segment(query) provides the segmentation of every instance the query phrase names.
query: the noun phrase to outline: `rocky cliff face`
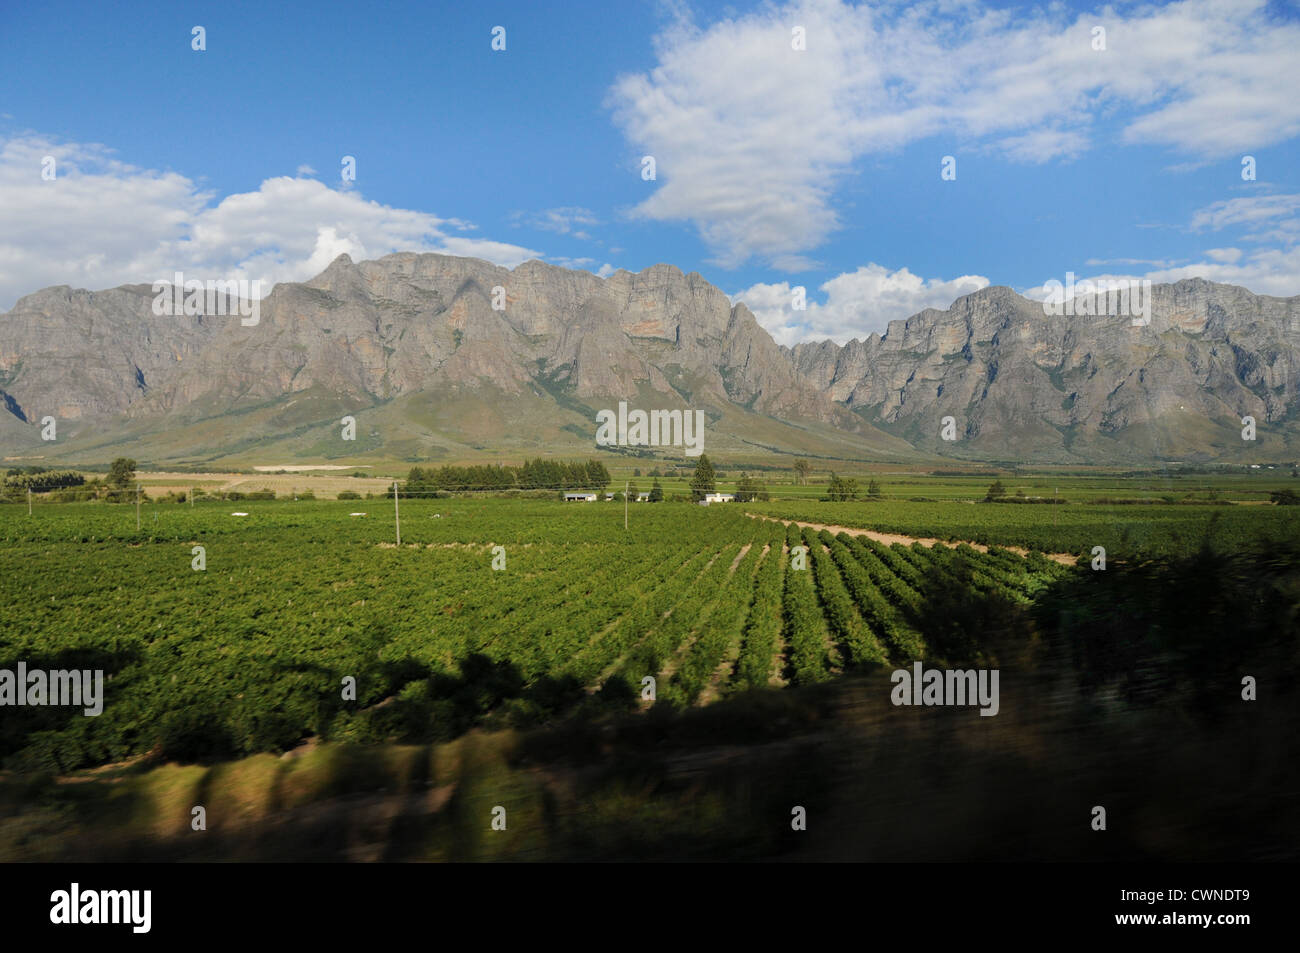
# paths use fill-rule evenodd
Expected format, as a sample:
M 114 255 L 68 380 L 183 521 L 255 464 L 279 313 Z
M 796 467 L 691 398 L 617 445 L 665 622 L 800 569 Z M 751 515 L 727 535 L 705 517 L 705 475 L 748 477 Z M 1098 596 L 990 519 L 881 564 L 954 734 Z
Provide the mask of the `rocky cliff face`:
M 436 255 L 399 254 L 357 264 L 343 255 L 310 282 L 277 285 L 261 303 L 258 324 L 244 327 L 238 316 L 154 316 L 150 285 L 126 286 L 97 294 L 56 287 L 24 298 L 0 320 L 0 398 L 11 421 L 33 423 L 49 413 L 78 434 L 130 422 L 143 426 L 244 412 L 289 397 L 302 399 L 294 421 L 310 421 L 306 401 L 316 401 L 321 415 L 380 404 L 425 392 L 447 395 L 488 394 L 532 401 L 556 394 L 573 407 L 613 407 L 621 399 L 653 408 L 701 408 L 718 418 L 732 411 L 841 429 L 904 449 L 802 379 L 750 313 L 696 274 L 659 264 L 636 275 L 622 270 L 606 279 L 533 261 L 510 271 L 479 260 Z
M 1007 460 L 1110 462 L 1121 460 L 1206 459 L 1243 450 L 1241 418 L 1250 414 L 1257 420 L 1259 439 L 1281 453 L 1296 447 L 1300 367 L 1300 296 L 1285 299 L 1253 295 L 1244 289 L 1195 279 L 1153 287 L 1150 324 L 1136 327 L 1128 316 L 1045 316 L 1042 305 L 999 286 L 960 298 L 946 311 L 929 310 L 889 325 L 887 333 L 837 346 L 829 342 L 801 344 L 787 352 L 800 375 L 822 391 L 919 447 L 960 455 Z M 953 416 L 958 440 L 941 440 L 942 417 Z
M 411 425 L 414 434 L 450 406 L 464 419 L 457 440 L 474 447 L 519 436 L 549 414 L 579 442 L 595 430 L 590 411 L 626 400 L 633 406 L 702 409 L 741 446 L 807 451 L 791 442 L 804 432 L 841 434 L 846 443 L 825 453 L 857 456 L 907 454 L 909 447 L 958 457 L 1043 462 L 1107 462 L 1213 458 L 1241 453 L 1241 417 L 1255 416 L 1262 445 L 1283 454 L 1300 442 L 1300 298 L 1278 299 L 1196 279 L 1153 288 L 1150 325 L 1136 328 L 1128 316 L 1046 316 L 1041 305 L 998 286 L 961 298 L 945 311 L 928 310 L 842 347 L 826 341 L 779 349 L 743 304 L 736 304 L 698 275 L 664 265 L 602 278 L 531 261 L 511 271 L 479 260 L 436 255 L 399 254 L 357 264 L 343 255 L 310 282 L 278 285 L 262 303 L 255 327 L 223 315 L 154 316 L 150 285 L 125 286 L 96 294 L 58 286 L 24 297 L 0 322 L 0 447 L 32 447 L 43 415 L 55 416 L 65 438 L 107 441 L 119 433 L 170 432 L 205 421 L 227 422 L 192 434 L 191 449 L 209 449 L 328 426 L 342 414 L 412 402 L 430 414 Z M 940 439 L 945 417 L 952 417 L 955 440 Z M 760 434 L 762 420 L 782 425 Z

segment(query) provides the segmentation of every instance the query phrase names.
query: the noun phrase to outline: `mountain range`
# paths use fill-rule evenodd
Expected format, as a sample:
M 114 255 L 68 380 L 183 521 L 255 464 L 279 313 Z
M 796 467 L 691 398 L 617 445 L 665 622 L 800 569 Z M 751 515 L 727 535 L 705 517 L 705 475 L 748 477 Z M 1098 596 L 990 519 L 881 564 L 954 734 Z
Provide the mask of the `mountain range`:
M 261 303 L 255 325 L 225 314 L 157 315 L 149 283 L 93 292 L 58 285 L 26 296 L 0 317 L 0 449 L 7 459 L 93 463 L 124 454 L 152 464 L 223 465 L 374 459 L 425 461 L 595 455 L 596 412 L 619 407 L 705 411 L 704 452 L 737 458 L 914 461 L 964 460 L 1052 464 L 1136 464 L 1300 459 L 1300 296 L 1279 299 L 1196 278 L 1152 287 L 1150 324 L 1136 327 L 1127 316 L 1047 316 L 1042 305 L 1005 287 L 988 287 L 957 300 L 946 311 L 928 309 L 859 340 L 778 346 L 748 309 L 699 276 L 665 264 L 606 277 L 529 260 L 511 271 L 477 259 L 401 252 L 361 263 L 342 255 L 307 283 L 279 283 Z M 686 462 L 679 447 L 616 450 Z M 1243 416 L 1256 419 L 1256 440 L 1242 440 Z M 355 440 L 343 440 L 343 417 L 355 417 Z M 42 419 L 55 419 L 55 440 L 42 440 Z

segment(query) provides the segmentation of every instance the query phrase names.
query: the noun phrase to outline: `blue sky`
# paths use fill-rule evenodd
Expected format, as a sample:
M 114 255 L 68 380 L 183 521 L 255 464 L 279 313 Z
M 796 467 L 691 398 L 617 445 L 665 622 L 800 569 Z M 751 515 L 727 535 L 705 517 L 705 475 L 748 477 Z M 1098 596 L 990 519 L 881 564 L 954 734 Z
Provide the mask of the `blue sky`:
M 189 3 L 6 5 L 0 20 L 0 308 L 47 284 L 97 288 L 169 277 L 174 272 L 304 281 L 343 251 L 364 259 L 406 249 L 468 254 L 513 266 L 530 257 L 604 273 L 668 262 L 702 275 L 749 305 L 780 341 L 854 337 L 992 282 L 1034 294 L 1046 280 L 1080 277 L 1207 277 L 1278 295 L 1300 294 L 1300 11 L 1292 1 L 1200 0 L 1146 5 L 810 2 L 718 5 L 644 1 L 356 5 Z M 808 288 L 808 310 L 790 309 L 792 287 Z M 340 179 L 342 156 L 356 157 L 356 182 Z M 506 50 L 491 50 L 493 26 L 505 26 Z M 656 157 L 656 180 L 642 179 L 641 158 Z M 940 178 L 943 156 L 956 158 L 956 179 Z M 206 50 L 192 50 L 193 26 L 204 26 Z M 1254 157 L 1256 178 L 1242 179 L 1242 156 Z M 55 157 L 55 179 L 41 178 L 44 157 Z

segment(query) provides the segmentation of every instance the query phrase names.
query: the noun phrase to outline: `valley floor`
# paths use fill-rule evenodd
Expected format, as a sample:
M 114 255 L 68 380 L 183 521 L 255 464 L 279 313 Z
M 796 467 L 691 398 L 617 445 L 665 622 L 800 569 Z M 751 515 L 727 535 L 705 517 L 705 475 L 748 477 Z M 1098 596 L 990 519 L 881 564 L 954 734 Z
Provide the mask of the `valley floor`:
M 0 669 L 101 670 L 107 674 L 102 715 L 43 705 L 9 708 L 0 727 L 0 854 L 11 859 L 482 859 L 861 858 L 884 859 L 1279 858 L 1297 784 L 1287 673 L 1296 665 L 1300 560 L 1289 507 L 1027 505 L 792 501 L 708 506 L 669 503 L 623 506 L 467 497 L 401 500 L 401 546 L 386 503 L 259 501 L 232 503 L 152 503 L 135 506 L 105 503 L 0 507 Z M 997 717 L 970 707 L 898 707 L 890 672 L 927 668 L 1002 672 Z M 1106 572 L 1028 547 L 1009 549 L 1022 537 L 1109 542 Z M 1113 813 L 1115 837 L 1089 840 L 1087 814 L 1099 802 Z M 1243 673 L 1278 703 L 1260 707 L 1244 699 Z M 795 807 L 814 819 L 803 833 L 789 827 Z M 508 837 L 490 826 L 494 808 L 506 809 Z M 193 830 L 193 808 L 204 808 L 206 831 Z

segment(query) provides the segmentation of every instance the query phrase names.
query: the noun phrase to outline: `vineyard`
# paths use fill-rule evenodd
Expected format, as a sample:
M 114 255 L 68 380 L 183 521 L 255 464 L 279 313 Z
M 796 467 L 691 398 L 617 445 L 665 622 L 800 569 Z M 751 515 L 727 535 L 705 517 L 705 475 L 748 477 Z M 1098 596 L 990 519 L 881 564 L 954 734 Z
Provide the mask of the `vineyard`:
M 960 589 L 1009 605 L 1028 605 L 1041 589 L 1074 571 L 1041 557 L 957 547 L 885 546 L 866 538 L 747 518 L 739 507 L 639 506 L 626 532 L 620 507 L 529 501 L 408 500 L 401 505 L 402 545 L 396 546 L 391 504 L 372 502 L 261 503 L 217 504 L 148 506 L 136 531 L 134 507 L 86 504 L 4 511 L 0 553 L 0 667 L 103 668 L 108 678 L 104 714 L 90 719 L 53 707 L 13 709 L 0 730 L 0 751 L 12 765 L 68 770 L 152 753 L 178 758 L 223 757 L 289 748 L 306 736 L 353 741 L 450 739 L 472 727 L 539 724 L 572 713 L 646 708 L 651 677 L 655 703 L 691 707 L 755 687 L 816 683 L 843 673 L 928 658 L 966 662 L 983 656 L 971 633 L 953 635 L 925 618 L 942 592 Z M 355 679 L 355 699 L 342 697 L 347 677 Z M 203 546 L 204 569 L 192 568 L 196 546 Z
M 948 501 L 904 501 L 831 503 L 784 500 L 779 502 L 746 504 L 746 510 L 782 519 L 989 545 L 1020 547 L 1041 552 L 1089 555 L 1094 546 L 1102 546 L 1112 558 L 1185 555 L 1205 545 L 1229 551 L 1269 541 L 1283 542 L 1300 537 L 1300 506 L 1194 504 L 1101 505 L 1079 504 L 1044 506 Z

